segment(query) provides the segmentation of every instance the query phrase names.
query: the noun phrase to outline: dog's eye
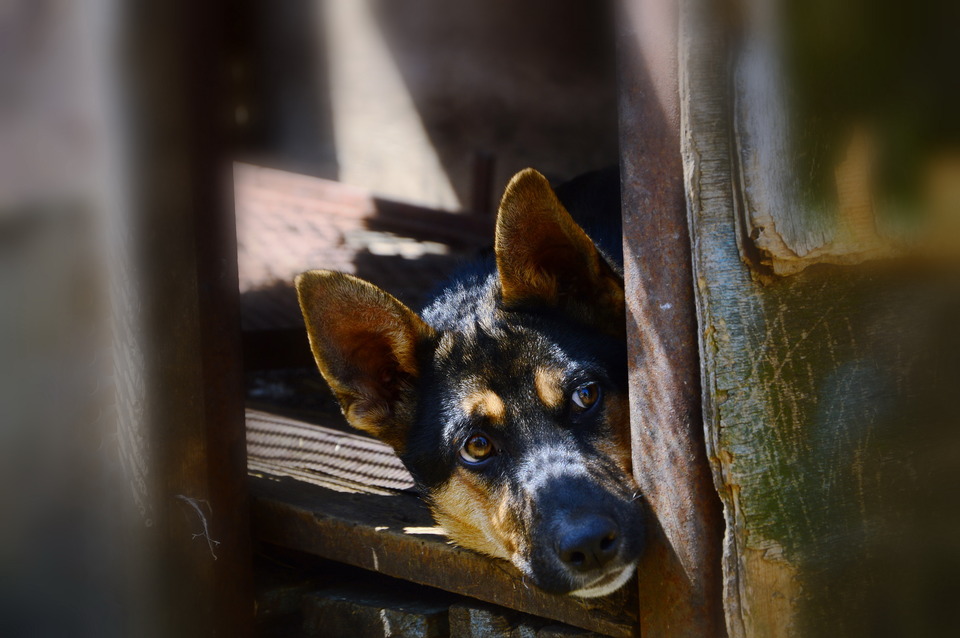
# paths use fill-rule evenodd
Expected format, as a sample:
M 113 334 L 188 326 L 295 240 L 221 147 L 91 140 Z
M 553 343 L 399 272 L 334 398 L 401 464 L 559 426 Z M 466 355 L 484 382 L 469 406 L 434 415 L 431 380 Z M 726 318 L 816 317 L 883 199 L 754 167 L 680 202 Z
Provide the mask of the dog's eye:
M 574 409 L 578 411 L 585 411 L 596 405 L 600 398 L 600 388 L 598 384 L 594 382 L 590 382 L 577 387 L 571 395 L 571 399 L 574 405 Z
M 495 449 L 490 439 L 485 435 L 481 433 L 475 433 L 469 437 L 461 449 L 459 454 L 462 460 L 469 464 L 479 464 L 491 457 L 494 453 Z

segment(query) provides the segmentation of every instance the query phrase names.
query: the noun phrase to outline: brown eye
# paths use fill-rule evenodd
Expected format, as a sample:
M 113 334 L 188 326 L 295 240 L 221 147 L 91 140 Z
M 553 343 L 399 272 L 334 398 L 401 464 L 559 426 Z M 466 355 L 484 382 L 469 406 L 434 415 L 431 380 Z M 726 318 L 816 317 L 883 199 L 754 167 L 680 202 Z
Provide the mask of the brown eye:
M 598 401 L 600 397 L 600 389 L 598 383 L 590 382 L 577 387 L 571 395 L 571 399 L 574 405 L 574 409 L 581 411 L 586 411 L 595 405 Z
M 460 456 L 462 460 L 469 464 L 477 464 L 482 462 L 492 456 L 495 450 L 493 444 L 487 436 L 481 433 L 475 433 L 469 437 L 460 451 Z

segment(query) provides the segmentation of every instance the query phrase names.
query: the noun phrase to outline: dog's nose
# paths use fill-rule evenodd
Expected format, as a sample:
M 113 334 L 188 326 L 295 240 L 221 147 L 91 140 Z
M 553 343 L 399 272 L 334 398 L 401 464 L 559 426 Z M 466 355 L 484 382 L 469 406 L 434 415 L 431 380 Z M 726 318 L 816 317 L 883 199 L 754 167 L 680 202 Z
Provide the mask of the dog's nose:
M 562 562 L 573 571 L 586 572 L 602 567 L 617 555 L 619 544 L 619 530 L 617 524 L 610 518 L 603 516 L 594 516 L 569 522 L 561 533 L 558 549 L 558 553 Z

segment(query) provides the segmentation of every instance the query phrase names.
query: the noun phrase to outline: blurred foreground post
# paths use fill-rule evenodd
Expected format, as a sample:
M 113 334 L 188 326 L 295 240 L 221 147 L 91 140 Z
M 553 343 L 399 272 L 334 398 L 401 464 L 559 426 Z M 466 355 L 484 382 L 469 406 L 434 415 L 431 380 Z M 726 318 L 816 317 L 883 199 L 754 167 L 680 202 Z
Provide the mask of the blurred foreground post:
M 140 501 L 143 530 L 137 561 L 141 588 L 132 636 L 252 636 L 253 627 L 252 567 L 247 504 L 245 439 L 236 252 L 228 150 L 229 114 L 226 97 L 230 3 L 162 0 L 134 3 L 114 11 L 119 37 L 117 56 L 125 118 L 115 123 L 125 150 L 125 205 L 114 220 L 114 260 L 111 271 L 118 328 L 118 384 L 121 452 L 131 489 Z
M 724 508 L 723 605 L 730 636 L 957 636 L 959 622 L 953 607 L 960 568 L 960 516 L 955 505 L 960 484 L 960 422 L 957 403 L 960 309 L 960 215 L 956 71 L 939 62 L 956 37 L 938 25 L 956 24 L 956 8 L 931 0 L 905 8 L 894 4 L 740 2 L 735 15 L 717 3 L 691 0 L 682 3 L 680 51 L 683 159 L 696 288 L 707 450 Z

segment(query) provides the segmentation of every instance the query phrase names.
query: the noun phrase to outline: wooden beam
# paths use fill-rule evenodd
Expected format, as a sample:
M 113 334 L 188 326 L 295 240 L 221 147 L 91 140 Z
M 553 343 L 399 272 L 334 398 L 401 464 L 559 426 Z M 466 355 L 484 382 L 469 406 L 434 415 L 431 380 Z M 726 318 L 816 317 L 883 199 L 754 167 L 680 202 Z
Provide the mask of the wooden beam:
M 950 602 L 955 598 L 960 557 L 960 517 L 954 504 L 960 477 L 960 433 L 957 401 L 960 311 L 956 271 L 915 263 L 827 264 L 787 271 L 765 257 L 749 253 L 763 248 L 747 224 L 754 213 L 767 215 L 792 247 L 821 245 L 796 193 L 785 195 L 786 210 L 755 209 L 769 194 L 742 190 L 763 180 L 738 176 L 730 65 L 729 38 L 712 2 L 684 2 L 682 103 L 683 155 L 699 319 L 706 440 L 726 518 L 723 552 L 725 615 L 730 636 L 957 636 L 959 620 Z M 801 87 L 783 76 L 778 98 L 796 97 Z M 791 167 L 789 174 L 805 187 L 810 187 L 810 176 Z M 871 60 L 873 51 L 857 47 L 857 60 Z M 746 168 L 757 173 L 773 168 L 757 161 Z M 811 50 L 823 46 L 817 39 L 802 42 Z M 783 133 L 773 128 L 762 132 L 770 140 Z M 889 39 L 880 39 L 877 54 L 887 51 Z M 758 278 L 758 263 L 774 270 Z M 909 55 L 900 42 L 895 55 Z M 838 200 L 851 195 L 838 188 Z
M 414 495 L 401 493 L 391 495 L 337 492 L 289 479 L 251 478 L 253 530 L 259 540 L 478 599 L 616 637 L 638 636 L 635 609 L 636 590 L 633 584 L 608 597 L 593 599 L 584 599 L 548 594 L 531 585 L 508 563 L 452 546 L 436 527 L 424 503 Z

